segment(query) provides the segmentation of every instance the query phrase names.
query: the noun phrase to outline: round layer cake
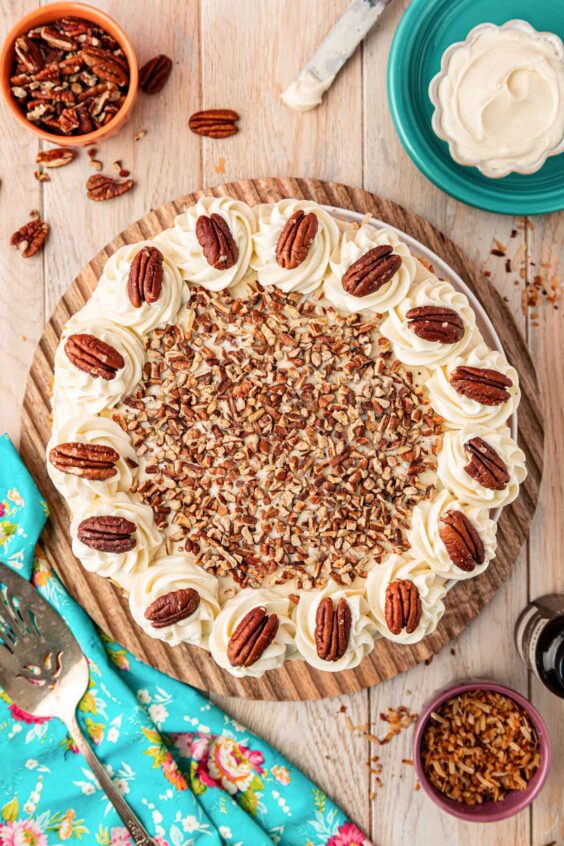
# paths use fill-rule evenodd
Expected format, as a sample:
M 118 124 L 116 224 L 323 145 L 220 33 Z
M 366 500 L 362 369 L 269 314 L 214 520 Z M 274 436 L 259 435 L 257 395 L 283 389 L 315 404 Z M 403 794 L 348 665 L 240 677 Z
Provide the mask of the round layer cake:
M 172 645 L 188 643 L 208 650 L 219 665 L 236 676 L 257 676 L 294 659 L 331 672 L 356 667 L 381 637 L 410 645 L 434 631 L 441 617 L 448 584 L 482 574 L 496 552 L 495 510 L 514 500 L 526 473 L 524 455 L 512 438 L 507 422 L 519 404 L 518 375 L 500 352 L 485 345 L 467 297 L 415 257 L 393 229 L 344 222 L 313 202 L 288 199 L 252 208 L 232 198 L 203 197 L 155 239 L 125 246 L 111 256 L 87 305 L 67 323 L 56 354 L 53 396 L 53 431 L 47 452 L 49 476 L 70 507 L 73 550 L 84 566 L 127 590 L 133 619 L 147 633 Z

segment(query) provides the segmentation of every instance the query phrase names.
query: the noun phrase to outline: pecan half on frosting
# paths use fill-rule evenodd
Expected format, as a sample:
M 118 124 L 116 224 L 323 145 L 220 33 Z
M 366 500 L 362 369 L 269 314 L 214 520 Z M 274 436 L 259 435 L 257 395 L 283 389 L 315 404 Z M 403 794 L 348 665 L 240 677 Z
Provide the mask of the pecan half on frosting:
M 128 552 L 136 546 L 136 539 L 132 536 L 136 529 L 135 523 L 124 518 L 112 515 L 102 515 L 84 519 L 78 526 L 77 535 L 78 539 L 87 546 L 98 551 L 118 554 Z
M 235 265 L 239 256 L 238 248 L 234 240 L 227 223 L 221 215 L 213 212 L 210 217 L 203 215 L 199 216 L 196 222 L 196 236 L 205 257 L 209 265 L 218 270 L 226 270 Z
M 348 647 L 352 622 L 351 610 L 345 598 L 341 597 L 338 601 L 335 609 L 332 597 L 325 597 L 319 604 L 316 615 L 315 638 L 317 655 L 323 660 L 334 662 L 340 660 L 345 654 Z
M 67 442 L 58 445 L 50 450 L 49 457 L 50 463 L 63 473 L 79 476 L 88 480 L 103 481 L 113 477 L 117 472 L 116 463 L 119 459 L 119 454 L 111 447 L 105 445 L 76 442 Z
M 163 267 L 163 255 L 155 246 L 144 246 L 135 256 L 131 264 L 127 286 L 128 294 L 131 304 L 137 309 L 144 303 L 151 304 L 157 301 L 161 292 L 164 272 Z
M 295 269 L 305 260 L 318 229 L 318 217 L 313 213 L 306 213 L 302 210 L 297 210 L 288 219 L 279 237 L 276 248 L 276 258 L 278 265 L 285 269 Z
M 461 511 L 454 509 L 447 512 L 440 518 L 439 535 L 445 546 L 451 561 L 464 572 L 471 572 L 485 561 L 485 554 L 484 547 L 479 534 L 469 518 Z
M 275 614 L 268 615 L 265 607 L 257 607 L 247 613 L 236 628 L 228 643 L 227 656 L 230 663 L 233 667 L 250 667 L 258 660 L 273 641 L 279 628 L 279 617 Z
M 458 393 L 486 406 L 497 406 L 509 400 L 511 395 L 507 389 L 513 386 L 512 380 L 501 372 L 492 369 L 467 366 L 459 366 L 451 373 L 450 382 L 452 386 Z
M 460 341 L 464 335 L 464 322 L 457 312 L 447 307 L 429 306 L 423 306 L 410 309 L 406 315 L 409 328 L 419 337 L 425 340 L 445 344 L 451 344 Z
M 188 618 L 196 611 L 200 603 L 200 594 L 194 589 L 188 588 L 173 591 L 159 597 L 152 602 L 147 608 L 144 615 L 151 623 L 154 628 L 161 628 L 169 626 Z
M 342 279 L 342 285 L 345 291 L 356 297 L 364 297 L 376 292 L 394 277 L 402 263 L 401 257 L 393 252 L 393 247 L 389 245 L 381 245 L 371 249 L 354 262 L 347 270 Z
M 90 334 L 78 333 L 69 336 L 65 343 L 64 349 L 68 358 L 74 366 L 94 377 L 109 381 L 115 378 L 117 371 L 125 367 L 125 362 L 122 356 L 113 346 Z
M 504 490 L 510 482 L 510 476 L 506 464 L 493 447 L 479 437 L 474 437 L 463 446 L 469 462 L 464 469 L 469 475 L 485 488 L 500 491 Z
M 385 598 L 385 618 L 388 628 L 392 634 L 399 635 L 404 628 L 408 635 L 413 633 L 417 628 L 420 622 L 422 614 L 422 606 L 417 586 L 411 580 L 394 580 L 388 585 Z

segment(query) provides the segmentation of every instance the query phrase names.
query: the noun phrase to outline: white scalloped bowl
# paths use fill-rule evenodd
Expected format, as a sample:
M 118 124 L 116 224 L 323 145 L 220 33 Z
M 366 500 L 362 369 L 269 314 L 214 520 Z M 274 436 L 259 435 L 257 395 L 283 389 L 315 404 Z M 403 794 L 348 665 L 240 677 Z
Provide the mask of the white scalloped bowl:
M 428 91 L 430 99 L 435 109 L 432 118 L 432 128 L 436 135 L 448 144 L 450 155 L 454 161 L 461 165 L 475 167 L 484 175 L 491 178 L 501 178 L 513 173 L 528 175 L 537 172 L 545 163 L 548 158 L 564 152 L 564 135 L 557 145 L 546 149 L 534 162 L 528 165 L 516 165 L 503 168 L 494 168 L 485 163 L 469 159 L 462 155 L 454 139 L 448 134 L 443 125 L 443 110 L 438 93 L 440 83 L 447 76 L 450 62 L 452 57 L 462 46 L 466 46 L 474 42 L 479 34 L 486 29 L 497 29 L 501 30 L 514 29 L 520 30 L 539 39 L 550 41 L 554 46 L 558 55 L 564 64 L 564 42 L 554 33 L 537 31 L 526 21 L 519 19 L 513 19 L 500 26 L 490 23 L 483 23 L 478 25 L 471 30 L 465 40 L 453 43 L 444 52 L 441 61 L 441 69 L 430 82 Z

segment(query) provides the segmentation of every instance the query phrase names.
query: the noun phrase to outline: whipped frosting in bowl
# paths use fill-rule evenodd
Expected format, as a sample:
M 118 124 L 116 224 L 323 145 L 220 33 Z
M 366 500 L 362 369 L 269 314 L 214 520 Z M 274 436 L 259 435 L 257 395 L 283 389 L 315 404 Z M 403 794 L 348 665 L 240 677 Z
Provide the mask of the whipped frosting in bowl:
M 441 70 L 430 83 L 429 94 L 435 108 L 432 123 L 434 132 L 448 143 L 451 157 L 460 164 L 476 166 L 484 175 L 495 178 L 502 177 L 512 172 L 532 173 L 541 168 L 548 156 L 564 151 L 564 44 L 555 34 L 538 32 L 524 20 L 513 20 L 499 26 L 489 23 L 476 26 L 464 41 L 451 45 L 442 57 Z

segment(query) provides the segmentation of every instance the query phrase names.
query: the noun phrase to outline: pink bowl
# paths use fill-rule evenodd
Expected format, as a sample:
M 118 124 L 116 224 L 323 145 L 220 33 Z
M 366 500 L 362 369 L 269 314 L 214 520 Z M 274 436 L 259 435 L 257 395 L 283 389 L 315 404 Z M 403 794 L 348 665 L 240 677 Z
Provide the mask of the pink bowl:
M 418 779 L 424 791 L 440 809 L 458 818 L 473 822 L 494 822 L 514 816 L 532 803 L 543 787 L 550 769 L 551 759 L 550 741 L 546 724 L 535 707 L 521 695 L 512 689 L 488 680 L 476 679 L 443 689 L 427 702 L 420 715 L 415 728 L 413 752 L 414 764 Z M 431 712 L 437 709 L 447 700 L 463 693 L 478 689 L 494 691 L 513 699 L 528 715 L 539 737 L 540 765 L 526 788 L 522 791 L 510 791 L 504 799 L 497 802 L 492 800 L 476 806 L 465 805 L 448 798 L 435 789 L 431 784 L 424 773 L 421 755 L 422 740 Z

